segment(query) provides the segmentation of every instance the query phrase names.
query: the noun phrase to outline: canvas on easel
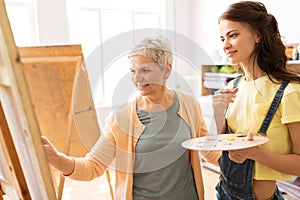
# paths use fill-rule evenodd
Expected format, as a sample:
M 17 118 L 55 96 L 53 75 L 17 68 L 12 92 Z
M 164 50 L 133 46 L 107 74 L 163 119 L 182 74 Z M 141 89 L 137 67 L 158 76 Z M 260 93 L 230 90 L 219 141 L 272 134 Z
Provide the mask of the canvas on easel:
M 19 49 L 21 60 L 30 92 L 41 131 L 41 134 L 46 136 L 54 145 L 59 151 L 71 156 L 84 156 L 95 143 L 100 135 L 100 130 L 98 123 L 91 92 L 87 72 L 84 63 L 84 59 L 80 45 L 62 45 L 59 46 L 23 47 Z M 53 182 L 57 185 L 58 200 L 62 198 L 63 187 L 65 178 L 61 176 Z
M 4 156 L 1 157 L 1 165 L 8 167 L 9 172 L 2 172 L 4 176 L 11 177 L 5 179 L 11 179 L 8 189 L 11 187 L 14 188 L 19 199 L 56 199 L 55 191 L 53 185 L 49 168 L 42 146 L 40 136 L 40 131 L 30 95 L 25 78 L 17 47 L 16 47 L 3 0 L 0 0 L 0 94 L 1 136 L 0 138 Z M 2 190 L 6 190 L 3 180 L 0 180 Z
M 84 156 L 90 148 L 97 140 L 100 134 L 93 102 L 83 56 L 80 45 L 62 45 L 58 46 L 19 47 L 20 58 L 30 93 L 41 132 L 41 134 L 46 136 L 54 145 L 60 151 L 73 156 Z M 92 142 L 87 145 L 86 142 Z M 84 135 L 80 135 L 83 131 Z

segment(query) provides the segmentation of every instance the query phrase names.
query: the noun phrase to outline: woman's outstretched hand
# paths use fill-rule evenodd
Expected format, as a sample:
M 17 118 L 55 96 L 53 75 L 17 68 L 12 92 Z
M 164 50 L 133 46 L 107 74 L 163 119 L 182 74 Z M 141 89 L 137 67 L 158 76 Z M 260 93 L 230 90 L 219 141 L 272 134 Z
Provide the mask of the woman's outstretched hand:
M 59 159 L 59 155 L 60 153 L 48 139 L 47 137 L 43 136 L 41 137 L 43 146 L 46 154 L 47 159 L 50 165 L 52 165 L 56 163 Z
M 63 173 L 65 175 L 69 175 L 73 172 L 74 168 L 74 160 L 73 158 L 62 153 L 57 150 L 53 144 L 49 141 L 47 137 L 43 136 L 41 138 L 45 153 L 46 154 L 47 160 L 51 166 L 52 166 Z

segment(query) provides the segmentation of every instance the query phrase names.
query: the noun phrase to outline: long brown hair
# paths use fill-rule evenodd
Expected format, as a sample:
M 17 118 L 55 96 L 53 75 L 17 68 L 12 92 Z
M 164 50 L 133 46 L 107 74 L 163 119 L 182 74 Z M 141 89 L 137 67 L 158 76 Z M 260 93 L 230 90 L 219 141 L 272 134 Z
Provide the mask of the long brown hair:
M 248 26 L 250 29 L 259 34 L 260 38 L 259 42 L 256 45 L 252 55 L 257 62 L 259 66 L 263 71 L 267 73 L 271 81 L 275 83 L 288 82 L 288 81 L 295 82 L 300 82 L 300 76 L 295 72 L 290 71 L 286 69 L 287 57 L 285 53 L 286 48 L 282 41 L 281 35 L 278 28 L 278 24 L 276 19 L 273 15 L 268 13 L 266 8 L 263 3 L 259 2 L 249 1 L 241 1 L 230 5 L 228 9 L 220 16 L 218 22 L 220 23 L 221 20 L 228 20 L 242 23 Z

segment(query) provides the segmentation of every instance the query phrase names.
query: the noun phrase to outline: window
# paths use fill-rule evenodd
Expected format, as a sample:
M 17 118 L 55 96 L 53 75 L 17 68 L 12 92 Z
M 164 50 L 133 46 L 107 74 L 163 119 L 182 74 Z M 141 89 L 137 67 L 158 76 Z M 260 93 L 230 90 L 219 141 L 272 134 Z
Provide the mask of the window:
M 5 3 L 6 8 L 8 16 L 14 37 L 16 45 L 19 46 L 31 46 L 36 45 L 38 41 L 36 23 L 34 14 L 35 10 L 34 6 L 35 0 L 24 0 L 20 1 L 6 0 Z
M 69 43 L 81 44 L 86 62 L 91 84 L 91 88 L 96 106 L 111 106 L 115 105 L 112 101 L 116 86 L 123 80 L 128 80 L 128 84 L 132 83 L 128 79 L 129 73 L 129 62 L 126 53 L 126 47 L 135 45 L 133 44 L 141 39 L 134 34 L 129 33 L 134 30 L 147 28 L 158 29 L 166 29 L 166 0 L 129 0 L 125 1 L 121 0 L 114 0 L 110 1 L 102 0 L 88 0 L 84 1 L 76 0 L 66 0 L 67 15 L 69 27 L 68 26 L 69 36 Z

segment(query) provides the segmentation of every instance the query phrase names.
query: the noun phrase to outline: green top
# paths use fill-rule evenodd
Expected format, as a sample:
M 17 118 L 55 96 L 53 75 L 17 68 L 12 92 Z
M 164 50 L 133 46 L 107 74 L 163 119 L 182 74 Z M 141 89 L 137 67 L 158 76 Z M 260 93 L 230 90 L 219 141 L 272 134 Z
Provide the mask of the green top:
M 133 187 L 133 200 L 151 199 L 190 200 L 198 200 L 190 162 L 189 151 L 180 146 L 182 142 L 191 138 L 189 127 L 183 119 L 178 115 L 179 103 L 175 93 L 173 105 L 164 111 L 158 112 L 146 112 L 142 110 L 137 110 L 137 113 L 140 120 L 146 127 L 139 139 L 136 146 Z

